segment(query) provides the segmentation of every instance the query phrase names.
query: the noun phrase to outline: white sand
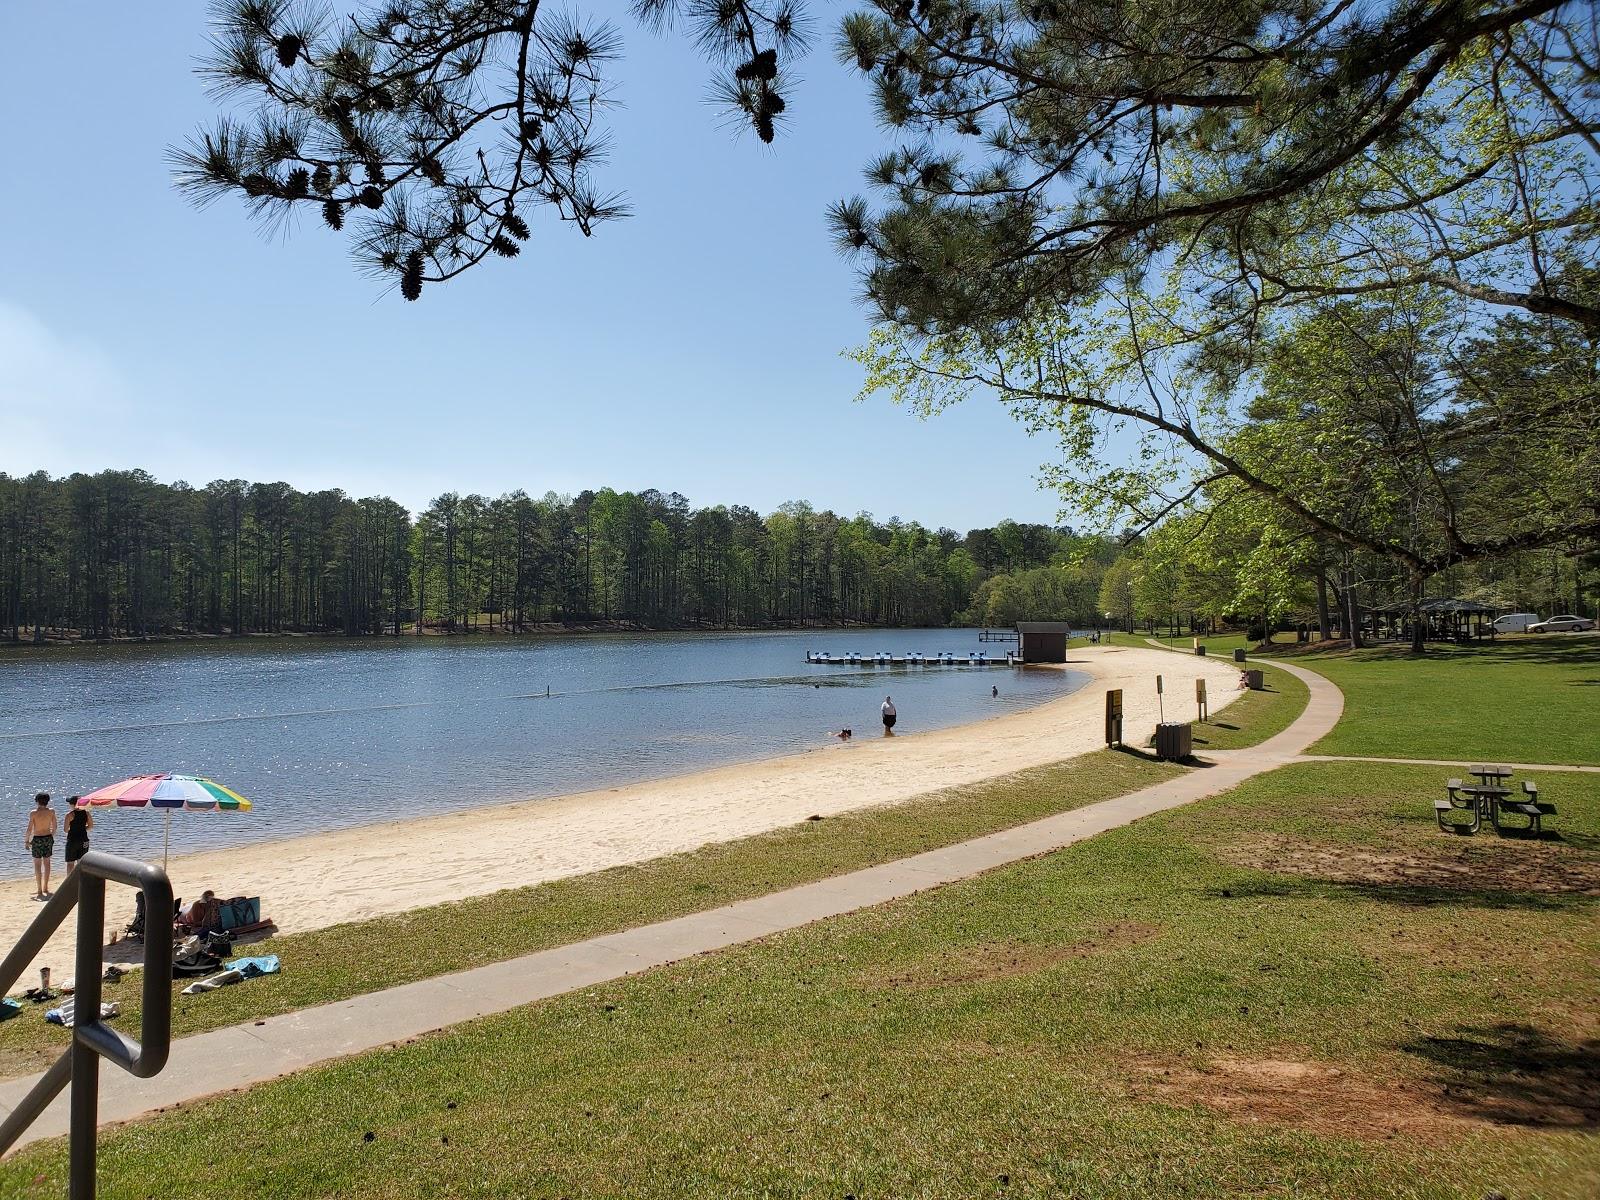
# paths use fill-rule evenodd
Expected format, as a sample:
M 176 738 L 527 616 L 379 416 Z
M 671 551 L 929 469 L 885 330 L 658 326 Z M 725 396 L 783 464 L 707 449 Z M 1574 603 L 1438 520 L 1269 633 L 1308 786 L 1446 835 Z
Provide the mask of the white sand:
M 1236 697 L 1237 666 L 1210 658 L 1185 658 L 1155 649 L 1099 647 L 1073 650 L 1069 667 L 1088 673 L 1093 681 L 1065 697 L 1022 712 L 928 733 L 915 733 L 915 713 L 903 713 L 897 737 L 863 729 L 851 743 L 832 743 L 804 753 L 604 790 L 369 826 L 172 858 L 169 869 L 177 895 L 194 898 L 208 885 L 222 895 L 262 896 L 264 912 L 285 932 L 308 930 L 654 858 L 854 809 L 900 802 L 943 788 L 970 783 L 1084 754 L 1103 746 L 1104 691 L 1124 690 L 1125 742 L 1142 745 L 1157 723 L 1156 674 L 1166 676 L 1166 712 L 1176 720 L 1194 717 L 1194 678 L 1206 678 L 1213 712 Z M 0 948 L 8 949 L 39 911 L 30 879 L 0 883 Z M 19 984 L 37 983 L 37 965 L 51 965 L 56 981 L 71 975 L 71 917 Z M 108 895 L 108 927 L 119 927 L 132 911 L 131 893 L 114 887 Z

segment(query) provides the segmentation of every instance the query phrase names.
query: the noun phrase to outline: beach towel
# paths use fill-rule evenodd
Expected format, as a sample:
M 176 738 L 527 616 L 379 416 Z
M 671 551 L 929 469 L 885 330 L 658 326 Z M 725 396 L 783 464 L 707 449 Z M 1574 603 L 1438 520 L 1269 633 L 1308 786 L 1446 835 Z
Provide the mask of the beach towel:
M 280 970 L 280 961 L 277 954 L 253 957 L 242 957 L 228 961 L 225 965 L 229 970 L 240 970 L 245 978 L 253 978 L 264 975 L 277 974 Z
M 9 997 L 0 999 L 0 1021 L 6 1020 L 19 1015 L 22 1010 L 21 1003 Z
M 182 995 L 193 995 L 211 991 L 242 981 L 244 977 L 243 973 L 235 970 L 224 970 L 224 971 L 196 981 L 182 989 Z
M 190 995 L 211 991 L 249 979 L 277 973 L 280 969 L 279 957 L 274 955 L 236 959 L 224 964 L 226 969 L 205 979 L 198 980 L 183 989 L 183 994 Z
M 74 1020 L 75 1001 L 69 1000 L 60 1006 L 46 1011 L 45 1020 L 56 1025 L 71 1026 Z M 103 1021 L 120 1016 L 120 1003 L 114 1002 L 103 1002 L 100 1007 L 100 1017 Z

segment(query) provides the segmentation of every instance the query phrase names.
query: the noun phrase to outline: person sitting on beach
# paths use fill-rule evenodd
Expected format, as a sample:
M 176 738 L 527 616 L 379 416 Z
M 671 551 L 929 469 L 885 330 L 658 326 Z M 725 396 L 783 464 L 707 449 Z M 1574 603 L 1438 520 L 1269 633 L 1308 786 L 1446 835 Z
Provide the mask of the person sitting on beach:
M 50 807 L 50 794 L 40 792 L 35 797 L 36 808 L 29 814 L 24 845 L 32 856 L 36 881 L 36 892 L 33 898 L 41 901 L 50 898 L 49 886 L 57 819 Z
M 179 919 L 178 923 L 192 930 L 199 931 L 218 930 L 221 926 L 221 908 L 213 890 L 207 888 L 196 902 L 187 909 Z

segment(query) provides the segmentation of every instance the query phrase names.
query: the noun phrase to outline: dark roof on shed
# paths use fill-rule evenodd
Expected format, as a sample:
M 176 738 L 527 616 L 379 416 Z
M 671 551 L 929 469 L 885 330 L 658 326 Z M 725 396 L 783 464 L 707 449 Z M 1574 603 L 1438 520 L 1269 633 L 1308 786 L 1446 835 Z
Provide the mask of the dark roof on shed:
M 1073 631 L 1069 622 L 1020 621 L 1016 623 L 1016 628 L 1019 634 L 1069 634 Z

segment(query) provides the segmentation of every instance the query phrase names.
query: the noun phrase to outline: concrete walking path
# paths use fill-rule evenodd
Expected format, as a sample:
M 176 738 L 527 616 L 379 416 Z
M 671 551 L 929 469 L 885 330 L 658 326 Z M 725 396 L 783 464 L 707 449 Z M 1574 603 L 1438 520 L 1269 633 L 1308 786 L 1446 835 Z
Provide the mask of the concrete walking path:
M 1342 693 L 1323 677 L 1289 664 L 1274 663 L 1307 682 L 1311 692 L 1305 710 L 1288 728 L 1253 748 L 1214 752 L 1208 765 L 1135 792 L 946 847 L 702 912 L 606 935 L 501 962 L 177 1040 L 162 1075 L 139 1081 L 108 1065 L 101 1070 L 99 1119 L 105 1126 L 443 1029 L 452 1025 L 645 971 L 694 955 L 750 941 L 961 880 L 1057 850 L 1144 817 L 1229 790 L 1250 777 L 1289 763 L 1335 726 L 1343 708 Z M 18 1142 L 18 1147 L 68 1132 L 65 1091 Z M 0 1082 L 0 1116 L 12 1111 L 41 1076 Z

